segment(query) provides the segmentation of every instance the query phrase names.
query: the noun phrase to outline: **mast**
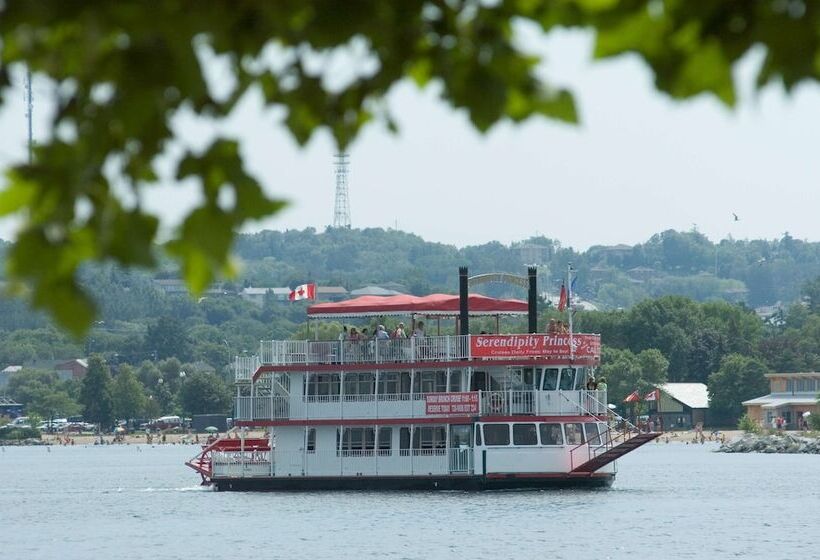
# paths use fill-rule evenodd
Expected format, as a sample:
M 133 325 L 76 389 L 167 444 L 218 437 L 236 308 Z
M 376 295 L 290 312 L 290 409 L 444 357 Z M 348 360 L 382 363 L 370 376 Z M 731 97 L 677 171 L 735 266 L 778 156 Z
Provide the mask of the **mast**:
M 567 270 L 567 302 L 568 322 L 570 353 L 570 360 L 574 359 L 573 327 L 572 298 L 572 274 L 574 271 L 570 262 L 568 263 Z

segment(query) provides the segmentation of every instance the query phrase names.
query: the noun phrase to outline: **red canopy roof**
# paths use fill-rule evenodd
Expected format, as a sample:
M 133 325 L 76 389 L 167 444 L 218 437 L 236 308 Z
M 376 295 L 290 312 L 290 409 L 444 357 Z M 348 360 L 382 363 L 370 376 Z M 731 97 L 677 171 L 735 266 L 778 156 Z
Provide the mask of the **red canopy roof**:
M 307 312 L 309 317 L 341 317 L 403 315 L 435 315 L 454 316 L 459 314 L 459 295 L 433 294 L 421 297 L 408 295 L 385 296 L 364 296 L 340 302 L 316 304 L 309 307 Z M 475 294 L 468 296 L 469 315 L 523 315 L 527 313 L 527 302 L 513 299 L 497 299 Z

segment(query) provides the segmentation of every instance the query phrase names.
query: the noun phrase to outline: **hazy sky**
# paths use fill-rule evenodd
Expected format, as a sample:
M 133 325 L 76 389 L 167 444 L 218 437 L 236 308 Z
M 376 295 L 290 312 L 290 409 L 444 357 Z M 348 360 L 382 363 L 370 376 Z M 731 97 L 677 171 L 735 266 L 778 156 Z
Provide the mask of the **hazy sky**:
M 751 93 L 749 72 L 761 59 L 753 54 L 737 70 L 742 82 L 741 104 L 732 112 L 709 95 L 678 103 L 654 91 L 649 72 L 636 57 L 627 56 L 606 62 L 591 62 L 591 36 L 580 32 L 560 32 L 543 39 L 530 34 L 524 39 L 548 58 L 543 69 L 551 83 L 568 86 L 575 92 L 582 123 L 573 127 L 537 117 L 520 126 L 502 122 L 483 137 L 471 127 L 464 112 L 452 110 L 437 98 L 435 86 L 422 91 L 403 83 L 388 98 L 401 129 L 397 136 L 376 127 L 367 128 L 351 148 L 350 198 L 353 227 L 394 227 L 419 234 L 427 240 L 465 245 L 497 240 L 507 243 L 539 233 L 580 249 L 596 244 L 637 243 L 664 229 L 690 230 L 694 225 L 710 238 L 777 238 L 787 231 L 796 238 L 820 241 L 818 127 L 820 123 L 820 87 L 808 83 L 787 96 L 777 86 L 756 94 Z M 319 132 L 305 148 L 298 148 L 280 124 L 281 110 L 262 111 L 259 99 L 248 99 L 223 128 L 241 139 L 248 166 L 269 191 L 292 201 L 285 213 L 248 229 L 323 228 L 332 222 L 334 197 L 333 145 L 328 134 Z M 21 89 L 0 115 L 0 167 L 24 154 L 25 122 Z M 197 198 L 195 186 L 154 188 L 145 202 L 174 224 Z M 204 145 L 213 127 L 180 119 L 178 126 L 190 145 Z M 39 118 L 46 109 L 47 85 L 35 83 L 35 101 L 40 100 Z M 8 238 L 14 225 L 0 223 L 0 235 Z M 34 133 L 43 134 L 39 119 Z

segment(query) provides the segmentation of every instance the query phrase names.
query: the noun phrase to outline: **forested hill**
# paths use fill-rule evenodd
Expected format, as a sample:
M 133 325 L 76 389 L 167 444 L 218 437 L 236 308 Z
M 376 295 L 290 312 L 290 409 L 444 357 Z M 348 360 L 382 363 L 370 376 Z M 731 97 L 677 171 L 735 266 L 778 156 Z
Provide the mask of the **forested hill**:
M 820 243 L 797 240 L 786 234 L 779 240 L 724 240 L 715 245 L 699 232 L 664 231 L 637 245 L 595 246 L 581 253 L 562 246 L 561 241 L 539 236 L 508 245 L 495 242 L 461 248 L 423 240 L 418 236 L 400 231 L 377 229 L 352 230 L 331 228 L 322 233 L 312 230 L 268 231 L 240 236 L 235 250 L 245 262 L 244 283 L 257 286 L 291 286 L 310 281 L 353 289 L 370 284 L 399 283 L 415 294 L 455 290 L 458 266 L 469 265 L 471 274 L 486 272 L 523 272 L 525 264 L 538 264 L 542 286 L 551 289 L 570 261 L 578 272 L 577 294 L 603 308 L 629 307 L 643 299 L 670 294 L 683 295 L 699 301 L 724 299 L 744 302 L 751 307 L 798 300 L 802 286 L 820 274 Z

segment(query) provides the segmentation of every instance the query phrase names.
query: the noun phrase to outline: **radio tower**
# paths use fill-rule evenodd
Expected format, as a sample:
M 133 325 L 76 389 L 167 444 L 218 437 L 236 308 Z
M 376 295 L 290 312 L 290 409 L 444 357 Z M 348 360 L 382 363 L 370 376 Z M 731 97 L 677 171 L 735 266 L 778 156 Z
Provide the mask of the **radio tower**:
M 334 156 L 335 186 L 335 196 L 334 217 L 333 226 L 339 228 L 351 228 L 350 208 L 348 189 L 349 163 L 349 156 L 345 153 L 339 153 Z
M 28 129 L 28 163 L 33 164 L 33 134 L 32 129 L 33 107 L 31 76 L 31 71 L 27 69 L 26 78 L 26 113 Z

